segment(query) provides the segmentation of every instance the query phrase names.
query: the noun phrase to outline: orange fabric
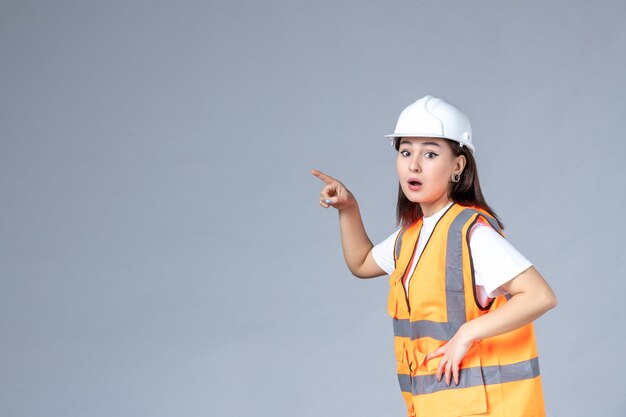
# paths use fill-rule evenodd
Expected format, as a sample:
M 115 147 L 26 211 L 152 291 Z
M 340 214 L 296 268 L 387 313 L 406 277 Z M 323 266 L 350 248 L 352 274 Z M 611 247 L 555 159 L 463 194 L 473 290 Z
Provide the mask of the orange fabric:
M 446 417 L 472 415 L 508 417 L 538 417 L 545 416 L 540 376 L 512 382 L 497 383 L 482 381 L 487 366 L 491 371 L 500 367 L 531 360 L 537 358 L 537 354 L 532 323 L 517 330 L 477 342 L 470 348 L 460 365 L 462 375 L 464 368 L 473 368 L 479 380 L 473 379 L 471 386 L 460 388 L 435 386 L 436 392 L 420 393 L 401 391 L 410 417 Z M 446 288 L 446 257 L 450 227 L 457 216 L 467 207 L 455 203 L 446 212 L 436 225 L 411 278 L 407 298 L 403 283 L 410 265 L 422 224 L 421 218 L 398 235 L 401 239 L 400 253 L 396 260 L 396 267 L 389 279 L 390 289 L 388 301 L 388 311 L 391 317 L 413 324 L 423 321 L 432 322 L 436 324 L 448 323 L 447 293 L 457 291 L 460 299 L 464 301 L 465 313 L 463 320 L 468 321 L 501 306 L 506 300 L 505 296 L 497 297 L 488 309 L 481 309 L 475 298 L 472 264 L 468 240 L 469 229 L 477 221 L 486 221 L 480 217 L 489 215 L 480 209 L 463 223 L 461 231 L 462 241 L 462 289 Z M 396 336 L 394 338 L 398 377 L 408 381 L 427 380 L 435 373 L 441 357 L 426 361 L 425 356 L 447 342 L 430 337 L 418 337 L 412 340 L 410 336 Z

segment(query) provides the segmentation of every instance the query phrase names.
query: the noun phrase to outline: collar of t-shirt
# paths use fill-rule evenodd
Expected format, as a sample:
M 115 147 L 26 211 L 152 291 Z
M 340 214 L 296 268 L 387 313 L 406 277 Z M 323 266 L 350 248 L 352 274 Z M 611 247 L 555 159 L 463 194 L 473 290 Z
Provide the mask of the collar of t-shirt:
M 453 203 L 452 201 L 440 210 L 429 217 L 423 216 L 423 223 L 418 238 L 418 243 L 415 251 L 415 255 L 409 271 L 408 277 L 405 281 L 405 289 L 408 295 L 408 285 L 419 258 L 433 231 L 436 224 L 446 211 Z
M 432 229 L 437 222 L 442 216 L 445 212 L 454 202 L 451 202 L 437 212 L 432 215 L 427 217 L 425 215 L 423 218 L 423 226 L 427 226 Z
M 416 250 L 417 252 L 415 262 L 421 254 L 436 224 L 446 211 L 454 203 L 451 202 L 437 212 L 432 215 L 427 217 L 423 215 L 423 224 L 418 239 L 418 244 Z
M 418 238 L 418 242 L 415 251 L 415 255 L 409 272 L 408 277 L 405 281 L 405 288 L 408 295 L 408 284 L 421 254 L 433 231 L 436 224 L 446 211 L 454 202 L 451 202 L 437 212 L 430 216 L 423 216 L 423 223 Z
M 437 212 L 432 215 L 427 217 L 425 215 L 423 218 L 423 223 L 419 238 L 418 249 L 420 249 L 424 247 L 434 228 L 436 224 L 443 215 L 451 206 L 455 202 L 451 202 Z M 421 253 L 421 249 L 419 252 Z

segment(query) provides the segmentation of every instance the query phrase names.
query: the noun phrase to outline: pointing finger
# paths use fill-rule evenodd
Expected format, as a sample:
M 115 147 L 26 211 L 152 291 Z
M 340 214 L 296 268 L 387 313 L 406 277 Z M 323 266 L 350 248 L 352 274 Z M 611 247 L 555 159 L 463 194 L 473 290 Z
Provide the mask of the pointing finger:
M 332 177 L 323 173 L 320 171 L 313 169 L 312 168 L 310 172 L 321 180 L 328 184 L 332 183 L 332 182 L 336 180 Z

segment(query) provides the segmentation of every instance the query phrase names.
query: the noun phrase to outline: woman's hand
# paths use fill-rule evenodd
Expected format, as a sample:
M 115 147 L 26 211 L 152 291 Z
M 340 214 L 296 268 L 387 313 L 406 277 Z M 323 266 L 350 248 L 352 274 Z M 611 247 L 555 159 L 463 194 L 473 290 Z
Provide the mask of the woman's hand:
M 326 184 L 320 194 L 320 205 L 325 208 L 332 206 L 339 210 L 341 210 L 356 204 L 356 200 L 351 192 L 339 181 L 317 170 L 313 169 L 310 172 Z
M 427 355 L 427 359 L 444 355 L 437 369 L 437 377 L 440 381 L 444 367 L 446 375 L 446 382 L 449 386 L 450 372 L 454 375 L 454 380 L 458 385 L 458 368 L 459 364 L 471 346 L 473 342 L 505 333 L 519 328 L 531 322 L 557 305 L 557 300 L 551 288 L 535 268 L 531 266 L 517 276 L 501 286 L 511 297 L 508 301 L 494 310 L 464 323 L 448 343 Z
M 450 379 L 452 374 L 456 386 L 459 382 L 459 365 L 462 360 L 471 346 L 473 342 L 470 338 L 466 337 L 461 327 L 452 339 L 451 339 L 444 345 L 430 353 L 426 357 L 426 361 L 439 356 L 443 356 L 438 366 L 436 377 L 439 382 L 441 380 L 445 369 L 445 380 L 447 385 L 450 386 Z

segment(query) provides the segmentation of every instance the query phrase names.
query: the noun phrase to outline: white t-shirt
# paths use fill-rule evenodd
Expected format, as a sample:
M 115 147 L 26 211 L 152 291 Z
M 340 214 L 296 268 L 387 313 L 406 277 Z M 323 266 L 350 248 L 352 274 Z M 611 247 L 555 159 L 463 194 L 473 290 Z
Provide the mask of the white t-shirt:
M 532 266 L 530 262 L 493 228 L 480 222 L 476 222 L 470 232 L 469 242 L 475 274 L 476 291 L 479 303 L 483 306 L 487 306 L 491 299 L 505 293 L 501 286 Z M 419 258 L 437 222 L 446 211 L 453 203 L 451 202 L 439 211 L 428 217 L 423 217 L 423 223 L 416 248 L 416 254 L 413 260 L 405 286 L 406 291 L 408 296 L 408 287 L 411 276 Z M 401 228 L 373 247 L 372 254 L 375 261 L 388 275 L 394 270 L 394 246 L 396 238 Z

